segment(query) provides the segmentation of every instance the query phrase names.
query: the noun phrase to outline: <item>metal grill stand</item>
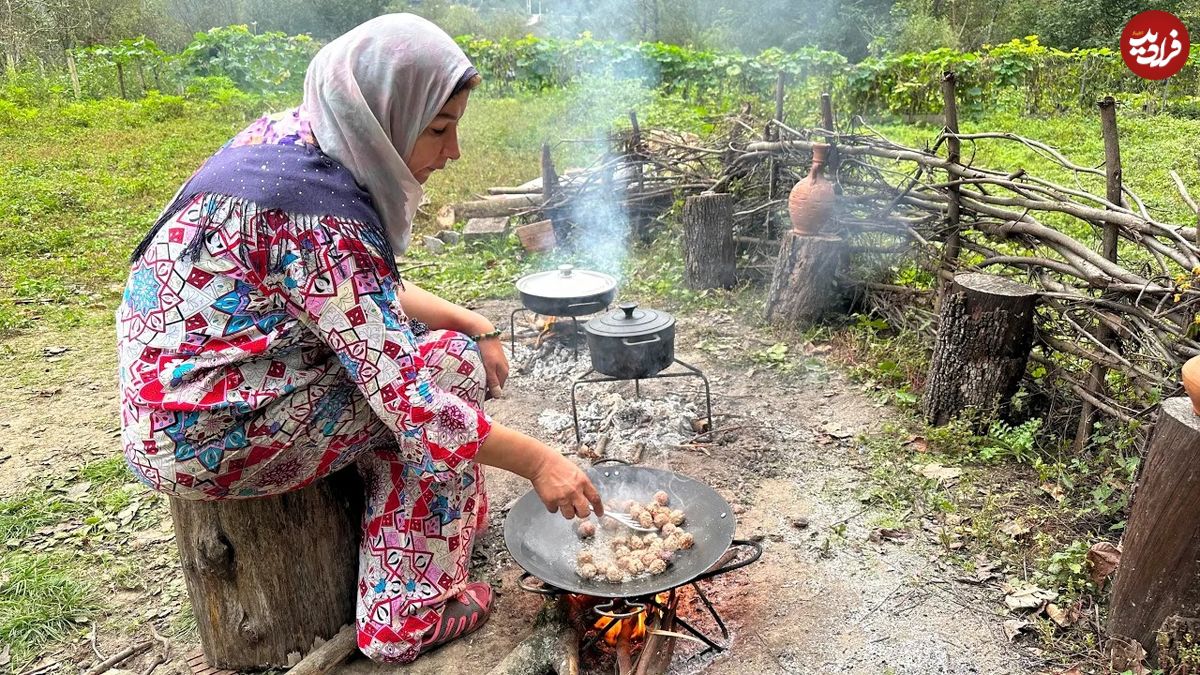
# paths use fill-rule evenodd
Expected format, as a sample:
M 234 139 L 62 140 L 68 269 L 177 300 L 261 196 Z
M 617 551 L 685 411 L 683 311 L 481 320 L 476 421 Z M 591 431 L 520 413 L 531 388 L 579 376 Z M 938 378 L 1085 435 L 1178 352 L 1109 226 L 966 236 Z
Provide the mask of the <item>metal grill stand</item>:
M 728 648 L 729 631 L 720 614 L 699 585 L 699 581 L 711 579 L 754 563 L 762 556 L 761 545 L 751 541 L 735 540 L 732 545 L 748 548 L 751 553 L 745 559 L 726 563 L 683 585 L 691 586 L 721 635 L 722 644 L 676 614 L 675 621 L 681 628 L 705 644 L 706 648 L 696 656 L 701 658 L 711 652 L 722 652 Z M 655 594 L 631 598 L 612 598 L 594 606 L 592 611 L 599 616 L 608 617 L 609 621 L 602 626 L 581 645 L 581 651 L 585 651 L 606 635 L 622 619 L 632 617 L 645 612 L 651 605 L 664 614 L 667 608 L 658 601 Z M 526 571 L 518 578 L 518 586 L 525 591 L 548 596 L 556 596 L 567 592 L 547 584 Z M 674 593 L 680 586 L 662 592 Z
M 697 368 L 676 358 L 672 362 L 684 368 L 689 372 L 669 372 L 661 371 L 651 376 L 634 379 L 636 396 L 640 398 L 640 380 L 660 379 L 684 377 L 699 377 L 703 382 L 705 393 L 707 427 L 706 431 L 713 431 L 710 384 L 706 376 Z M 571 391 L 572 413 L 577 444 L 581 442 L 581 436 L 577 406 L 576 391 L 580 385 L 585 384 L 608 382 L 627 381 L 631 378 L 620 378 L 608 376 L 589 377 L 596 373 L 594 368 L 574 380 Z
M 576 315 L 569 315 L 573 325 L 572 344 L 574 359 L 578 361 L 579 351 L 579 345 L 583 332 L 580 328 L 578 317 L 609 310 L 609 305 L 601 305 L 597 303 L 582 303 L 581 307 L 585 306 L 588 310 Z M 517 325 L 516 318 L 517 314 L 528 313 L 538 315 L 535 311 L 525 307 L 519 307 L 510 313 L 510 354 L 515 356 L 516 330 Z

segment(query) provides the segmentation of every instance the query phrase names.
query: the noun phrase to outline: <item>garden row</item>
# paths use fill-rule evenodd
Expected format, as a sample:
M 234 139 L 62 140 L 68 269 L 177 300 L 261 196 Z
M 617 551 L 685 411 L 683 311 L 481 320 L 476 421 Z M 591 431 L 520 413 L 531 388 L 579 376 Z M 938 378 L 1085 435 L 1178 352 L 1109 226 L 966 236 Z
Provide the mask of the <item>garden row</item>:
M 699 103 L 718 105 L 770 95 L 781 72 L 789 79 L 790 104 L 801 110 L 814 108 L 821 92 L 828 92 L 858 111 L 916 117 L 939 114 L 942 101 L 936 83 L 942 71 L 956 71 L 960 84 L 960 108 L 968 113 L 1006 109 L 1040 114 L 1090 107 L 1101 96 L 1117 92 L 1121 103 L 1153 111 L 1200 118 L 1200 56 L 1192 55 L 1190 67 L 1163 83 L 1136 78 L 1124 65 L 1119 53 L 1109 49 L 1061 50 L 1043 45 L 1033 36 L 967 53 L 945 48 L 921 53 L 890 54 L 852 63 L 836 52 L 807 48 L 789 52 L 773 49 L 754 55 L 693 49 L 664 43 L 615 43 L 585 36 L 571 41 L 533 37 L 498 41 L 461 36 L 458 41 L 480 69 L 492 89 L 505 93 L 562 87 L 590 76 L 629 78 L 685 95 Z M 195 40 L 179 54 L 166 54 L 145 37 L 77 50 L 60 64 L 10 64 L 6 91 L 0 98 L 27 105 L 74 93 L 75 97 L 138 96 L 149 89 L 180 94 L 194 77 L 226 77 L 241 90 L 262 94 L 299 91 L 307 63 L 319 45 L 309 37 L 272 33 L 254 34 L 244 26 L 228 26 L 197 34 Z

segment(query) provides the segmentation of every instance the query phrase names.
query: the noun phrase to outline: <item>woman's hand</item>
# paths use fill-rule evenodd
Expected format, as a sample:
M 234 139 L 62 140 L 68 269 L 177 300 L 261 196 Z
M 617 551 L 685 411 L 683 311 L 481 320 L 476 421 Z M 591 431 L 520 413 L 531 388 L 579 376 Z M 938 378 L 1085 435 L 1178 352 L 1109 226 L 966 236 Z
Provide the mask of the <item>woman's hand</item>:
M 603 515 L 603 505 L 599 494 L 587 475 L 577 465 L 556 453 L 547 457 L 545 462 L 534 472 L 530 479 L 536 492 L 550 513 L 559 512 L 565 519 L 586 518 L 593 509 L 598 517 Z
M 500 338 L 492 337 L 481 340 L 478 344 L 482 360 L 485 368 L 487 389 L 485 398 L 500 398 L 509 373 L 509 364 Z

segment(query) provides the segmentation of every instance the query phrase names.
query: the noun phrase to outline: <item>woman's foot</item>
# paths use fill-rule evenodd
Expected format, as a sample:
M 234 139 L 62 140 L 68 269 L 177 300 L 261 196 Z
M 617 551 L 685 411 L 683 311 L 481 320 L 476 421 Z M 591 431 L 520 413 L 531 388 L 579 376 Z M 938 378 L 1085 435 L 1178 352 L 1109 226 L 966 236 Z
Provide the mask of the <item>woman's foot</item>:
M 484 624 L 490 615 L 492 607 L 493 594 L 489 585 L 479 582 L 468 583 L 465 590 L 453 599 L 447 602 L 442 611 L 441 619 L 422 644 L 420 651 L 424 652 L 464 636 L 476 630 Z

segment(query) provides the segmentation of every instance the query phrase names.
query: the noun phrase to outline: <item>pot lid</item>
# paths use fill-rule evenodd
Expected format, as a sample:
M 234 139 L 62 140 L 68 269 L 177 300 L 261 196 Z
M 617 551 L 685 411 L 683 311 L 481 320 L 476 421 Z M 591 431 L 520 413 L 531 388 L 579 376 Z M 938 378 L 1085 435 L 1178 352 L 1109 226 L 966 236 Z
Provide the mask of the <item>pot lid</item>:
M 616 281 L 612 276 L 599 272 L 575 268 L 572 264 L 561 264 L 558 269 L 531 274 L 520 278 L 516 283 L 517 290 L 525 294 L 545 298 L 555 298 L 570 299 L 606 293 L 616 289 Z
M 651 309 L 641 309 L 636 302 L 623 302 L 618 305 L 618 309 L 601 315 L 590 320 L 584 327 L 588 332 L 601 337 L 625 337 L 649 335 L 674 326 L 675 320 L 670 314 Z

